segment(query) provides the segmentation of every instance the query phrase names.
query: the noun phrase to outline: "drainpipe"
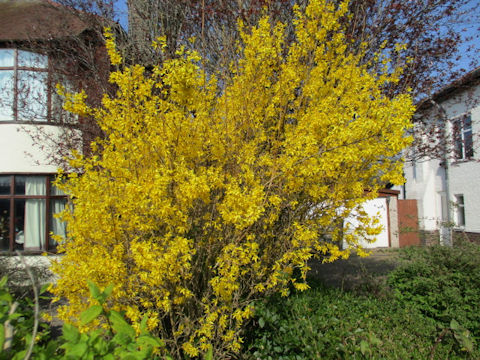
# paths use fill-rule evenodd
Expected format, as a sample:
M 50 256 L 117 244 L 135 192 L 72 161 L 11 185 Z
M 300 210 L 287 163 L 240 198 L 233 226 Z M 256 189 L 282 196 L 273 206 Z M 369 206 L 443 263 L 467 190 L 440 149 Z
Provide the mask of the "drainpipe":
M 449 170 L 450 166 L 448 156 L 445 151 L 444 157 L 445 179 L 446 206 L 447 208 L 447 226 L 442 225 L 446 234 L 444 237 L 440 237 L 440 244 L 447 246 L 452 247 L 452 221 L 450 193 L 449 178 Z
M 440 231 L 440 244 L 446 246 L 451 247 L 453 246 L 452 235 L 452 211 L 450 194 L 449 173 L 450 168 L 449 153 L 448 140 L 450 137 L 449 127 L 448 122 L 448 118 L 445 110 L 442 106 L 432 99 L 430 101 L 439 111 L 442 115 L 442 120 L 445 126 L 444 131 L 444 135 L 446 140 L 445 148 L 442 152 L 442 156 L 444 165 L 445 173 L 445 183 L 446 205 L 446 211 L 447 215 L 446 224 L 442 223 Z

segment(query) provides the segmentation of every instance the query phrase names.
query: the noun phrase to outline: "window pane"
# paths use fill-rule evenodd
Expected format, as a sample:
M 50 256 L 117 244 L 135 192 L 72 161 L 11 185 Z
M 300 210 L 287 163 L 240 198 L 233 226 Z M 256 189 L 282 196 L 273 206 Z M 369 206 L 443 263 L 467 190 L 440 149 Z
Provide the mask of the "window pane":
M 12 49 L 0 49 L 0 67 L 13 67 L 14 65 L 14 55 L 15 57 L 14 50 Z
M 15 176 L 15 195 L 46 195 L 46 176 Z
M 0 176 L 0 195 L 6 195 L 10 194 L 10 184 L 11 176 Z
M 15 182 L 14 193 L 17 195 L 25 195 L 25 185 L 26 177 L 24 176 L 15 176 Z
M 75 88 L 72 83 L 67 77 L 60 74 L 53 74 L 54 78 L 52 82 L 52 88 L 54 89 L 52 92 L 51 99 L 52 117 L 54 121 L 64 123 L 77 123 L 78 116 L 71 113 L 63 109 L 64 98 L 57 93 L 56 88 L 56 84 L 61 84 L 65 89 L 67 93 L 74 93 L 76 92 Z
M 47 72 L 29 71 L 18 71 L 18 85 L 17 89 L 18 93 L 18 101 L 17 105 L 18 109 L 18 120 L 27 121 L 47 121 Z
M 62 212 L 65 208 L 66 203 L 67 199 L 52 199 L 50 205 L 50 216 L 49 214 L 50 222 L 50 229 L 53 234 L 61 236 L 62 238 L 66 238 L 66 223 L 62 221 L 54 215 Z M 57 244 L 51 236 L 49 242 L 49 249 L 54 249 Z
M 468 158 L 470 158 L 474 156 L 473 145 L 473 140 L 471 128 L 470 130 L 464 133 L 464 138 L 465 156 Z
M 19 199 L 15 201 L 15 218 L 14 227 L 15 225 L 14 234 L 14 250 L 23 250 L 25 242 L 25 199 Z
M 9 251 L 9 233 L 10 213 L 10 200 L 6 199 L 0 199 L 0 250 L 5 251 Z
M 40 250 L 45 243 L 46 221 L 46 200 L 40 199 L 27 199 L 25 202 L 25 239 L 24 250 Z
M 63 191 L 57 188 L 53 183 L 55 180 L 55 179 L 52 175 L 51 179 L 51 183 L 50 181 L 51 187 L 50 192 L 51 190 L 51 195 L 58 196 L 62 196 L 66 195 Z
M 464 226 L 465 224 L 465 215 L 464 196 L 462 195 L 455 195 L 456 201 L 457 222 L 457 226 Z
M 454 149 L 455 157 L 458 159 L 462 159 L 463 157 L 463 142 L 462 138 L 461 133 L 459 130 L 455 130 L 454 133 Z
M 471 129 L 472 126 L 471 115 L 466 115 L 464 119 L 464 131 L 472 130 Z
M 0 73 L 0 121 L 13 121 L 13 101 L 14 97 L 13 90 L 13 80 L 14 72 L 9 70 L 1 70 Z
M 40 54 L 27 51 L 19 50 L 18 53 L 18 66 L 23 67 L 24 67 L 47 68 L 48 64 L 48 57 L 45 55 Z

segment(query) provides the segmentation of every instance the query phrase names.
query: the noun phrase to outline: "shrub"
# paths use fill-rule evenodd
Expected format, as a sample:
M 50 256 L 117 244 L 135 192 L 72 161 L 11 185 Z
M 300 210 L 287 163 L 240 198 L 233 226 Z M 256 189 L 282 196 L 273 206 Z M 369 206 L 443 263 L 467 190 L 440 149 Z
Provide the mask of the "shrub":
M 448 328 L 453 319 L 471 332 L 476 338 L 480 337 L 480 279 L 480 245 L 465 242 L 454 248 L 439 246 L 420 248 L 407 248 L 400 253 L 403 263 L 388 275 L 388 284 L 392 289 L 397 302 L 414 306 L 427 316 L 435 320 L 440 328 Z
M 32 343 L 36 344 L 32 350 L 32 354 L 35 358 L 42 359 L 49 359 L 55 352 L 57 348 L 57 343 L 50 340 L 49 327 L 45 322 L 40 322 L 35 332 L 33 330 L 35 326 L 34 306 L 32 300 L 28 297 L 22 297 L 17 299 L 12 295 L 7 286 L 7 278 L 5 275 L 0 281 L 0 360 L 9 359 L 23 359 Z M 39 293 L 43 293 L 44 287 Z
M 11 359 L 16 360 L 32 358 L 42 360 L 68 359 L 72 360 L 103 359 L 132 359 L 136 360 L 157 359 L 172 359 L 160 351 L 164 348 L 163 342 L 149 333 L 146 329 L 147 318 L 142 320 L 139 335 L 127 322 L 122 314 L 104 309 L 105 302 L 112 290 L 111 285 L 102 292 L 94 283 L 89 283 L 91 296 L 98 302 L 80 315 L 81 324 L 87 324 L 93 321 L 103 323 L 100 328 L 83 334 L 74 326 L 66 323 L 63 327 L 63 335 L 57 340 L 50 338 L 47 323 L 40 323 L 40 332 L 36 328 L 32 301 L 28 298 L 17 300 L 13 297 L 6 286 L 7 277 L 3 277 L 0 281 L 0 350 L 0 359 Z
M 245 345 L 244 359 L 279 360 L 336 359 L 472 359 L 480 358 L 480 351 L 474 348 L 471 339 L 461 338 L 464 334 L 461 329 L 454 324 L 453 328 L 439 329 L 433 319 L 426 317 L 415 307 L 389 299 L 377 299 L 371 296 L 361 296 L 354 292 L 344 292 L 338 289 L 326 288 L 320 286 L 303 293 L 294 295 L 286 299 L 274 297 L 257 305 L 255 318 L 251 323 Z M 464 344 L 472 345 L 468 352 Z
M 164 340 L 167 347 L 177 359 L 187 355 L 193 357 L 212 349 L 215 358 L 224 358 L 240 350 L 241 330 L 253 312 L 252 300 L 276 291 L 287 296 L 289 284 L 305 290 L 306 264 L 313 252 L 327 255 L 327 261 L 345 257 L 357 246 L 359 237 L 374 236 L 380 229 L 361 209 L 361 203 L 376 196 L 377 190 L 387 182 L 402 182 L 402 163 L 397 155 L 410 141 L 404 134 L 413 110 L 411 96 L 402 94 L 389 99 L 381 92 L 397 79 L 400 71 L 379 54 L 377 64 L 364 64 L 362 51 L 349 55 L 341 19 L 347 16 L 348 4 L 311 0 L 304 13 L 297 9 L 295 40 L 287 42 L 282 24 L 272 24 L 264 17 L 254 29 L 242 29 L 237 61 L 231 67 L 232 74 L 207 75 L 201 68 L 202 60 L 196 53 L 180 50 L 174 58 L 148 70 L 136 65 L 113 72 L 110 80 L 119 88 L 115 97 L 103 97 L 103 108 L 91 109 L 84 104 L 85 93 L 67 95 L 66 108 L 82 116 L 94 116 L 106 136 L 92 144 L 92 156 L 76 155 L 71 162 L 72 169 L 59 185 L 71 197 L 73 206 L 62 215 L 68 224 L 69 237 L 58 246 L 65 254 L 53 268 L 60 277 L 53 290 L 56 296 L 68 298 L 68 305 L 58 311 L 67 322 L 78 323 L 79 314 L 93 303 L 85 282 L 89 278 L 103 287 L 113 283 L 112 295 L 107 304 L 111 310 L 124 312 L 137 332 L 144 316 L 148 316 L 147 327 Z M 344 236 L 349 245 L 344 251 L 335 244 L 342 238 L 341 220 L 353 212 L 359 222 Z M 107 33 L 107 46 L 113 64 L 121 68 L 122 58 L 116 51 L 111 34 Z M 301 273 L 299 280 L 291 276 L 296 268 Z M 157 43 L 159 52 L 165 44 L 160 38 Z

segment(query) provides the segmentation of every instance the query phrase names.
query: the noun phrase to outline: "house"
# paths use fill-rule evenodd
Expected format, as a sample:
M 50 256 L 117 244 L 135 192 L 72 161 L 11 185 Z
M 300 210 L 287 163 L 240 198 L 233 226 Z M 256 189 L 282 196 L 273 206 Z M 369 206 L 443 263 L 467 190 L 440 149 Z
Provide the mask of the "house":
M 423 101 L 418 105 L 414 128 L 415 144 L 410 151 L 404 169 L 406 182 L 401 191 L 400 198 L 417 201 L 419 225 L 424 242 L 449 244 L 452 238 L 452 234 L 480 242 L 480 149 L 479 145 L 480 125 L 480 68 L 477 68 L 439 91 L 430 98 Z
M 56 245 L 50 234 L 65 234 L 65 225 L 53 216 L 65 207 L 66 196 L 52 184 L 58 167 L 53 162 L 51 151 L 42 151 L 34 134 L 41 134 L 52 139 L 59 138 L 68 119 L 61 107 L 61 100 L 54 89 L 57 83 L 75 87 L 88 85 L 78 74 L 85 66 L 77 60 L 72 61 L 70 54 L 79 41 L 91 47 L 99 47 L 90 24 L 69 9 L 49 1 L 37 0 L 0 0 L 0 252 L 9 253 L 18 250 L 28 253 L 54 252 Z M 68 73 L 68 67 L 75 70 Z

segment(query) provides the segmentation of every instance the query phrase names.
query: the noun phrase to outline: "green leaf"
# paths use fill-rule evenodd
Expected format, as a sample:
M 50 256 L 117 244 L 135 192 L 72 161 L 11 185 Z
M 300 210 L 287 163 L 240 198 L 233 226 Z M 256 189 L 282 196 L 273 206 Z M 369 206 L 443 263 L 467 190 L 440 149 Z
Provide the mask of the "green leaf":
M 82 342 L 82 343 L 75 344 L 75 345 L 68 349 L 68 350 L 66 353 L 67 356 L 72 356 L 81 358 L 86 352 L 87 352 L 88 348 L 87 344 Z
M 152 336 L 153 335 L 142 335 L 137 338 L 137 343 L 140 347 L 147 346 L 151 346 L 156 348 L 159 347 L 164 347 L 164 343 L 160 338 Z
M 143 334 L 147 334 L 148 332 L 147 326 L 148 316 L 146 315 L 144 315 L 140 324 L 140 333 Z
M 367 355 L 366 354 L 368 351 L 370 347 L 369 346 L 368 342 L 367 342 L 364 340 L 363 339 L 360 343 L 360 350 L 363 355 Z
M 123 332 L 119 333 L 118 333 L 112 338 L 112 342 L 119 345 L 126 346 L 131 343 L 132 339 L 132 337 L 127 334 Z
M 265 321 L 262 316 L 258 321 L 260 328 L 264 328 L 265 324 Z
M 474 343 L 470 337 L 470 333 L 468 330 L 464 330 L 459 332 L 455 331 L 454 336 L 457 340 L 467 352 L 472 352 L 474 347 Z
M 12 358 L 12 360 L 23 360 L 26 354 L 27 350 L 24 350 L 16 353 L 15 354 Z
M 104 289 L 103 294 L 105 298 L 105 299 L 109 297 L 110 296 L 112 292 L 114 287 L 113 288 L 113 284 L 110 284 Z
M 471 338 L 462 335 L 461 338 L 461 342 L 463 347 L 464 347 L 467 352 L 472 352 L 474 347 L 474 344 Z
M 103 311 L 103 307 L 99 305 L 95 305 L 93 306 L 81 313 L 80 317 L 81 323 L 82 326 L 87 324 L 89 323 L 98 317 Z
M 0 322 L 0 349 L 3 349 L 4 341 L 5 341 L 5 337 L 4 324 L 1 324 Z
M 119 333 L 123 333 L 128 335 L 132 338 L 136 337 L 135 336 L 135 330 L 128 324 L 124 318 L 119 312 L 112 310 L 108 316 L 109 319 L 115 332 Z
M 63 331 L 63 338 L 68 342 L 72 343 L 76 343 L 80 337 L 80 333 L 77 328 L 70 324 L 66 323 L 65 322 L 62 329 Z
M 212 346 L 210 346 L 204 358 L 206 360 L 213 360 L 213 350 Z
M 10 293 L 9 295 L 9 293 L 5 291 L 6 292 L 0 293 L 0 301 L 5 301 L 9 303 L 11 303 L 13 299 L 11 295 Z
M 47 291 L 50 285 L 49 283 L 45 284 L 40 288 L 39 294 L 42 294 Z
M 0 288 L 4 287 L 7 283 L 8 278 L 6 275 L 2 277 L 0 281 Z
M 380 346 L 382 343 L 383 342 L 374 335 L 373 334 L 369 334 L 369 340 L 372 345 L 375 345 Z
M 141 360 L 145 358 L 140 354 L 140 355 L 131 354 L 127 354 L 120 357 L 123 360 Z
M 94 299 L 99 300 L 100 298 L 101 293 L 97 285 L 91 281 L 87 281 L 87 282 L 90 292 L 91 295 Z
M 450 328 L 453 330 L 458 330 L 460 327 L 459 323 L 454 319 L 452 319 L 450 323 Z

